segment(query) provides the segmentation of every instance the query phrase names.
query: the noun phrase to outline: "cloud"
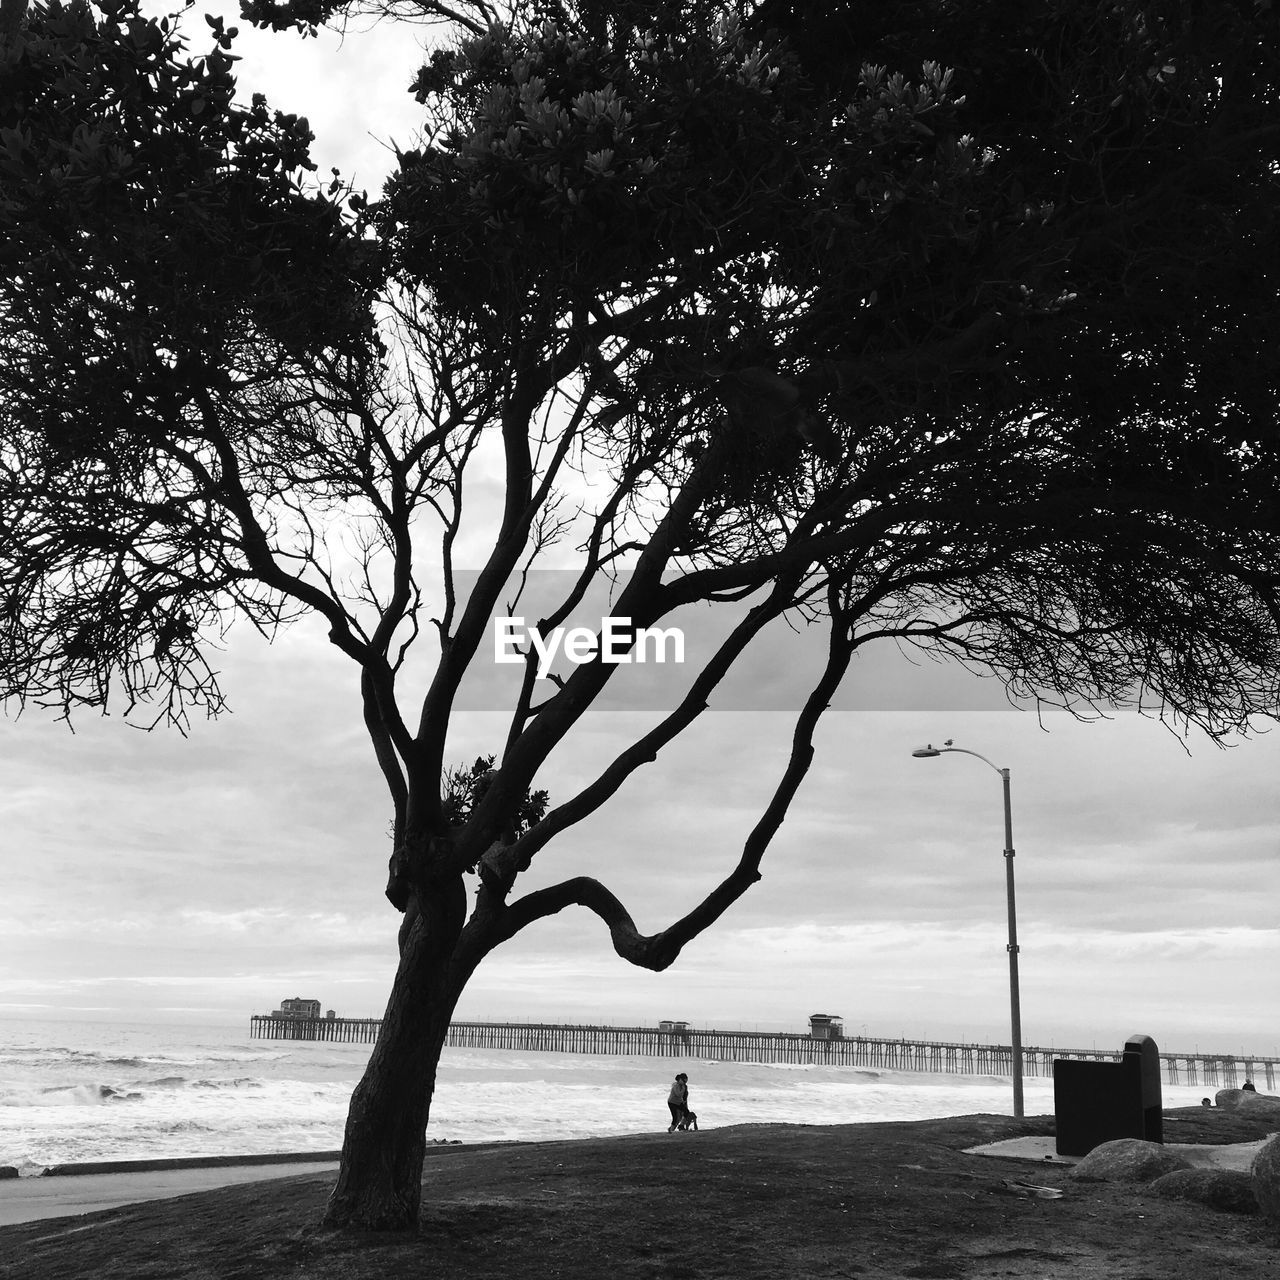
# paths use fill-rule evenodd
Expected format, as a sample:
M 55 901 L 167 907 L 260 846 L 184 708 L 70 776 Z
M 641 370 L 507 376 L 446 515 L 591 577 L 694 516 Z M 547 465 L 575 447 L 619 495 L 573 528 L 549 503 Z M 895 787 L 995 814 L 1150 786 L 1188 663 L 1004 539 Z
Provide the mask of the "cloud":
M 978 760 L 910 758 L 919 741 L 948 736 L 1011 765 L 1027 1035 L 1042 1043 L 1119 1025 L 1125 1035 L 1158 1010 L 1183 1043 L 1212 1034 L 1273 1036 L 1258 1016 L 1280 993 L 1269 907 L 1277 895 L 1276 739 L 1263 739 L 1226 754 L 1199 749 L 1190 761 L 1159 727 L 1132 719 L 1085 727 L 1059 716 L 1044 733 L 1032 718 L 1010 713 L 836 713 L 822 731 L 816 765 L 763 863 L 764 878 L 665 974 L 645 974 L 617 959 L 598 920 L 572 909 L 532 928 L 484 962 L 462 1004 L 463 1016 L 634 1022 L 674 1016 L 723 1025 L 801 1026 L 809 1011 L 827 1008 L 892 1035 L 999 1037 L 1004 1014 L 1004 873 L 1000 780 Z M 303 628 L 270 652 L 254 642 L 226 662 L 236 714 L 183 740 L 89 721 L 77 736 L 30 716 L 5 726 L 7 774 L 17 782 L 0 800 L 6 831 L 22 854 L 7 861 L 5 998 L 97 1005 L 80 990 L 88 975 L 131 1013 L 157 1009 L 147 968 L 180 982 L 192 1005 L 239 1018 L 302 990 L 353 1016 L 379 1013 L 394 971 L 397 916 L 382 899 L 386 853 L 383 787 L 364 743 L 345 665 Z M 745 712 L 714 715 L 638 775 L 598 816 L 552 843 L 536 863 L 530 886 L 581 873 L 597 875 L 624 898 L 643 930 L 666 927 L 729 871 L 786 758 L 790 716 Z M 588 717 L 547 778 L 554 802 L 590 780 L 645 720 L 641 713 Z M 502 717 L 476 712 L 460 718 L 452 750 L 465 759 L 501 741 Z

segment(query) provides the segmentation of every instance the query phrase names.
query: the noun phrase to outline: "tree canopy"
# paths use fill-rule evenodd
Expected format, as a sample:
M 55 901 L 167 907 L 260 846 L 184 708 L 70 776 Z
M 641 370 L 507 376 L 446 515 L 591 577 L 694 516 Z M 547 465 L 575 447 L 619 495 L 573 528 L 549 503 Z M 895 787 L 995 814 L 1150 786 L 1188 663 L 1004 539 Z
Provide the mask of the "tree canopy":
M 131 4 L 108 4 L 100 17 L 84 5 L 36 11 L 29 30 L 0 49 L 0 180 L 3 184 L 0 313 L 6 356 L 0 380 L 5 516 L 4 693 L 64 705 L 105 706 L 111 692 L 133 705 L 154 695 L 175 719 L 191 701 L 220 706 L 220 695 L 199 650 L 201 638 L 229 610 L 241 610 L 261 626 L 278 616 L 270 569 L 235 510 L 284 487 L 291 461 L 312 452 L 291 387 L 326 380 L 325 366 L 368 362 L 373 332 L 370 298 L 378 283 L 377 252 L 341 208 L 340 189 L 303 190 L 310 136 L 305 120 L 269 110 L 261 94 L 246 107 L 235 102 L 229 34 L 215 21 L 209 56 L 187 61 L 168 21 L 145 21 Z M 235 417 L 234 433 L 202 433 L 198 421 L 223 421 Z
M 403 913 L 401 966 L 378 1049 L 354 1102 L 333 1221 L 400 1225 L 413 1218 L 434 1063 L 455 999 L 482 956 L 521 929 L 572 904 L 596 912 L 625 960 L 661 970 L 747 890 L 811 763 L 815 727 L 858 648 L 889 637 L 996 672 L 1014 694 L 1072 706 L 1132 702 L 1219 735 L 1276 713 L 1280 651 L 1277 521 L 1277 27 L 1262 0 L 1035 0 L 1031 3 L 528 3 L 509 10 L 397 0 L 248 2 L 247 18 L 284 31 L 366 13 L 453 23 L 412 84 L 424 125 L 375 199 L 311 176 L 307 122 L 237 98 L 226 29 L 212 22 L 213 51 L 193 60 L 172 23 L 143 18 L 132 0 L 38 5 L 0 47 L 0 336 L 0 561 L 5 695 L 66 711 L 115 703 L 170 721 L 222 703 L 204 648 L 237 615 L 265 630 L 311 612 L 354 666 L 363 716 L 396 816 L 387 895 Z M 513 896 L 537 852 L 600 806 L 713 703 L 717 684 L 770 623 L 787 616 L 826 628 L 828 657 L 797 714 L 788 762 L 717 889 L 647 935 L 596 875 Z M 497 761 L 450 772 L 447 743 L 463 678 L 488 658 L 491 621 L 512 606 L 511 583 L 555 550 L 569 554 L 574 586 L 537 626 L 547 635 L 601 578 L 622 574 L 612 612 L 646 628 L 693 603 L 743 606 L 723 642 L 644 731 L 577 794 L 544 796 L 550 756 L 619 672 L 600 657 L 544 683 L 531 654 Z M 488 453 L 499 455 L 503 489 L 483 564 L 464 599 L 454 553 Z

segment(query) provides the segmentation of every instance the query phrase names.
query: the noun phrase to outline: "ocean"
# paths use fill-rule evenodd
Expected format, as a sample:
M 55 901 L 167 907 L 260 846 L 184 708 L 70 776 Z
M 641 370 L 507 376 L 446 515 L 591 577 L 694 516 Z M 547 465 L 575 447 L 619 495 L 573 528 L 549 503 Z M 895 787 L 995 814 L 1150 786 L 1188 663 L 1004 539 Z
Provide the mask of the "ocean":
M 0 1020 L 0 1164 L 30 1176 L 53 1164 L 78 1161 L 326 1151 L 339 1149 L 349 1096 L 367 1061 L 371 1046 L 249 1039 L 248 1026 L 190 1026 Z M 620 1135 L 666 1129 L 669 1079 L 678 1069 L 689 1075 L 690 1104 L 703 1128 L 758 1122 L 829 1124 L 932 1118 L 982 1112 L 1011 1115 L 1011 1082 L 1006 1078 L 799 1065 L 735 1063 L 703 1060 L 447 1048 L 441 1060 L 428 1137 L 468 1143 Z M 1028 1077 L 1024 1084 L 1027 1115 L 1052 1113 L 1052 1082 Z M 1204 1087 L 1164 1085 L 1165 1106 L 1197 1105 Z

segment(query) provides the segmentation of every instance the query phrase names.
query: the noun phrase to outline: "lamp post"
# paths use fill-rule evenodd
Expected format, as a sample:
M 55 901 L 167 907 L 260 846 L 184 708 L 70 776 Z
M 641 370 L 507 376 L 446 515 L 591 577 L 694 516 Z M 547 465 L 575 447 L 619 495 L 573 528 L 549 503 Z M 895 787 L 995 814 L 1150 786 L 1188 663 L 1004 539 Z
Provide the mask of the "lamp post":
M 935 747 L 931 744 L 913 751 L 912 755 L 917 758 L 932 758 L 948 752 L 957 752 L 974 756 L 995 770 L 1002 778 L 1003 796 L 1008 934 L 1007 949 L 1009 960 L 1013 1089 L 1014 1116 L 1020 1118 L 1024 1115 L 1018 959 L 1019 950 L 1016 927 L 1015 892 L 1010 790 L 1010 772 L 1008 768 L 999 768 L 979 753 L 952 745 L 950 739 L 942 747 Z

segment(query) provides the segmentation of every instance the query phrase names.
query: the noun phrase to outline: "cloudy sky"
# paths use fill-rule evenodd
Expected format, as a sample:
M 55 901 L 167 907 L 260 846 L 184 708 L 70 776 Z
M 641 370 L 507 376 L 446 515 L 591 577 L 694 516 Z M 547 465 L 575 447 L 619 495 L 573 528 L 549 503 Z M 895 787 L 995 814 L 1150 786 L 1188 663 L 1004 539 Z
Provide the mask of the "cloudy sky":
M 1008 985 L 1000 777 L 972 756 L 912 759 L 913 747 L 949 739 L 1011 769 L 1025 1042 L 1062 1047 L 1115 1046 L 1134 1031 L 1153 1035 L 1163 1050 L 1280 1054 L 1280 797 L 1280 732 L 1224 750 L 1127 713 L 1093 724 L 1008 710 L 992 685 L 887 653 L 862 659 L 819 735 L 817 761 L 763 866 L 764 880 L 664 975 L 634 970 L 615 957 L 595 917 L 569 911 L 528 931 L 484 963 L 461 1003 L 460 1017 L 644 1023 L 672 1017 L 707 1026 L 800 1030 L 815 1010 L 843 1015 L 849 1033 L 1007 1043 Z M 0 1015 L 239 1023 L 290 995 L 313 996 L 345 1016 L 378 1016 L 394 971 L 397 916 L 384 899 L 389 810 L 361 725 L 354 676 L 315 624 L 301 624 L 271 646 L 234 633 L 220 664 L 234 712 L 183 737 L 85 717 L 74 733 L 36 712 L 0 723 L 0 823 L 4 876 L 0 907 Z M 590 872 L 620 894 L 645 932 L 666 926 L 729 869 L 782 765 L 790 728 L 786 673 L 808 653 L 804 639 L 767 655 L 777 691 L 755 698 L 738 685 L 691 735 L 639 774 L 603 813 L 556 842 L 538 860 L 535 884 Z M 319 158 L 375 188 L 388 164 L 387 140 L 411 141 L 413 108 L 403 91 L 418 57 L 404 33 L 307 41 L 256 37 L 242 42 L 241 86 L 268 89 L 274 104 L 309 116 L 320 140 Z M 652 671 L 633 670 L 615 708 L 589 718 L 546 782 L 556 797 L 582 784 L 644 724 Z M 494 748 L 506 725 L 482 693 L 458 722 L 452 752 L 460 760 Z

